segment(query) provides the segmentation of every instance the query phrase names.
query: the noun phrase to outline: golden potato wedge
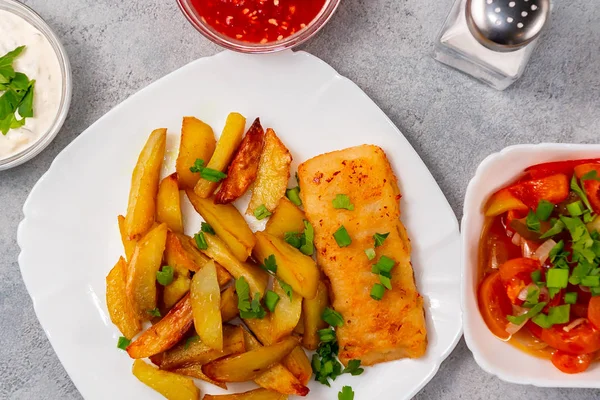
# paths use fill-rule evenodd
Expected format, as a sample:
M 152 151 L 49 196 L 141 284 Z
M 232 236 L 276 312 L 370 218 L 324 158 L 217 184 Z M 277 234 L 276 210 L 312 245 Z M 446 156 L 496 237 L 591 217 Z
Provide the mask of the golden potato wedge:
M 156 212 L 157 210 L 156 219 L 158 223 L 166 223 L 169 229 L 174 232 L 183 233 L 183 221 L 180 203 L 180 195 L 177 174 L 175 173 L 163 179 L 159 185 L 157 197 Z
M 140 319 L 145 320 L 150 320 L 149 311 L 157 307 L 156 272 L 160 269 L 165 248 L 167 233 L 167 228 L 166 224 L 161 224 L 149 232 L 138 242 L 130 263 L 129 263 L 126 286 L 126 290 L 129 301 Z
M 171 266 L 177 271 L 183 275 L 186 271 L 191 271 L 196 272 L 210 260 L 210 258 L 201 253 L 193 242 L 193 239 L 182 234 L 175 234 L 170 231 L 167 235 L 167 241 L 165 251 L 165 259 L 167 264 Z M 232 278 L 230 274 L 220 265 L 216 263 L 217 275 L 220 286 L 225 286 Z
M 115 324 L 119 330 L 126 338 L 131 339 L 141 331 L 141 322 L 131 305 L 126 294 L 126 288 L 127 264 L 123 257 L 120 257 L 116 264 L 106 277 L 106 298 L 107 306 L 111 320 Z
M 282 394 L 306 396 L 310 390 L 305 386 L 288 370 L 280 363 L 278 363 L 254 379 L 255 383 L 264 388 L 272 390 Z M 253 350 L 262 347 L 258 340 L 250 333 L 244 329 L 244 337 L 247 350 Z
M 289 151 L 277 136 L 273 130 L 269 128 L 265 135 L 265 142 L 263 151 L 260 159 L 258 172 L 251 199 L 246 213 L 252 215 L 259 206 L 264 205 L 269 211 L 273 212 L 277 206 L 281 198 L 284 197 L 290 175 L 290 166 L 292 157 Z
M 302 297 L 295 293 L 292 294 L 292 299 L 289 298 L 281 286 L 278 280 L 274 280 L 273 285 L 273 291 L 279 295 L 280 299 L 271 316 L 272 330 L 273 340 L 276 342 L 286 336 L 290 335 L 294 329 L 298 324 L 302 310 Z
M 290 352 L 282 361 L 282 363 L 302 384 L 307 385 L 312 375 L 312 368 L 311 363 L 302 347 L 298 346 Z
M 184 366 L 194 364 L 198 364 L 202 365 L 228 355 L 243 353 L 246 349 L 245 341 L 242 327 L 225 324 L 223 327 L 223 348 L 220 352 L 208 346 L 199 339 L 193 340 L 188 340 L 166 351 L 158 357 L 151 359 L 162 369 L 170 370 Z
M 256 389 L 251 391 L 236 394 L 218 395 L 212 395 L 206 394 L 203 400 L 287 400 L 289 396 L 282 394 L 264 389 Z
M 127 235 L 130 240 L 139 240 L 151 227 L 154 222 L 156 210 L 156 199 L 158 188 L 161 169 L 165 151 L 166 141 L 166 129 L 158 129 L 152 132 L 140 154 L 132 176 L 126 220 Z
M 304 316 L 304 311 L 302 311 L 300 319 L 297 325 L 294 329 L 293 333 L 296 335 L 301 336 L 303 335 L 305 331 Z M 303 309 L 304 307 L 304 299 L 303 301 Z
M 163 302 L 166 309 L 170 309 L 190 290 L 191 280 L 188 275 L 187 270 L 182 274 L 179 271 L 175 270 L 174 275 L 174 280 L 168 285 L 163 288 Z
M 136 247 L 137 241 L 135 240 L 130 240 L 127 233 L 126 226 L 125 217 L 119 214 L 118 218 L 118 222 L 120 234 L 124 249 L 127 261 L 130 262 Z
M 246 123 L 245 117 L 238 113 L 230 113 L 227 118 L 225 126 L 221 135 L 217 143 L 216 148 L 206 167 L 218 171 L 224 171 L 231 161 L 236 150 L 239 146 L 242 140 Z M 218 183 L 200 178 L 194 188 L 194 192 L 201 198 L 207 198 L 213 195 Z
M 328 325 L 321 317 L 324 310 L 329 304 L 328 290 L 325 284 L 321 280 L 318 285 L 317 293 L 314 299 L 304 299 L 303 304 L 303 310 L 304 332 L 302 342 L 304 347 L 310 350 L 316 350 L 320 340 L 318 334 L 318 330 L 325 329 Z
M 184 189 L 186 188 L 193 189 L 200 178 L 200 174 L 191 172 L 190 169 L 198 158 L 207 162 L 212 158 L 216 145 L 214 133 L 211 127 L 198 119 L 193 117 L 183 117 L 180 145 L 178 156 L 176 162 L 176 171 L 178 175 L 180 188 Z
M 253 233 L 246 222 L 244 218 L 234 206 L 230 204 L 215 204 L 212 199 L 204 199 L 199 197 L 192 190 L 187 190 L 186 193 L 193 206 L 206 222 L 210 224 L 216 233 L 227 245 L 239 261 L 246 261 L 251 253 L 256 241 Z
M 201 370 L 202 366 L 201 364 L 191 364 L 187 365 L 171 370 L 170 372 L 195 378 L 199 379 L 212 384 L 221 388 L 227 390 L 227 386 L 226 383 L 220 382 L 215 381 L 207 377 Z
M 149 357 L 167 350 L 180 341 L 193 324 L 193 318 L 191 302 L 189 294 L 182 299 L 158 322 L 145 331 L 133 342 L 126 348 L 129 356 L 136 359 Z
M 261 297 L 264 295 L 269 279 L 268 273 L 259 267 L 238 260 L 223 241 L 217 235 L 206 234 L 205 237 L 208 245 L 207 249 L 200 251 L 220 264 L 236 279 L 244 276 L 250 287 L 252 293 L 260 293 Z
M 209 378 L 223 382 L 242 382 L 254 379 L 259 375 L 269 369 L 298 346 L 298 342 L 295 338 L 289 337 L 279 342 L 270 346 L 266 346 L 240 354 L 228 356 L 203 365 L 202 370 Z
M 222 322 L 220 307 L 221 303 L 219 286 L 214 261 L 211 260 L 194 275 L 190 289 L 195 330 L 202 341 L 207 345 L 215 350 L 222 351 L 223 347 Z
M 154 367 L 141 360 L 135 360 L 132 369 L 133 375 L 137 377 L 143 383 L 160 393 L 169 400 L 198 400 L 200 396 L 200 390 L 194 384 L 193 380 L 177 374 L 161 370 Z
M 221 315 L 223 322 L 229 321 L 237 317 L 239 313 L 238 304 L 238 298 L 235 292 L 235 288 L 233 285 L 228 287 L 228 288 L 221 292 L 221 306 L 220 304 Z
M 265 318 L 259 319 L 258 318 L 252 319 L 243 319 L 244 322 L 251 331 L 258 339 L 263 345 L 269 345 L 274 343 L 273 336 L 271 318 L 271 314 L 268 314 Z
M 302 233 L 304 230 L 304 224 L 305 216 L 304 212 L 285 197 L 283 197 L 275 209 L 272 215 L 267 222 L 265 230 L 268 233 L 276 237 L 283 239 L 286 232 L 295 232 Z
M 264 146 L 264 131 L 260 123 L 259 117 L 256 119 L 246 134 L 239 147 L 236 154 L 228 168 L 227 177 L 222 181 L 219 189 L 215 195 L 214 203 L 221 204 L 229 204 L 242 196 L 256 179 L 260 157 Z
M 315 297 L 320 276 L 320 273 L 317 266 L 312 258 L 303 254 L 297 249 L 291 246 L 282 239 L 276 237 L 264 232 L 256 232 L 257 243 L 254 249 L 254 258 L 260 261 L 264 260 L 274 254 L 277 265 L 277 276 L 292 287 L 299 294 L 305 298 L 311 299 Z

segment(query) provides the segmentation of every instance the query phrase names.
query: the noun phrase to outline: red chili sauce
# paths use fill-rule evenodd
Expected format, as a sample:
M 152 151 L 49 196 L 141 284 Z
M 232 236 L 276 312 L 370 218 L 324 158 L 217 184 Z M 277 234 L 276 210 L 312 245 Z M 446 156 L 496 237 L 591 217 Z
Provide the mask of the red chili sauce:
M 254 43 L 264 43 L 282 40 L 305 28 L 319 13 L 325 4 L 326 0 L 192 0 L 192 4 L 204 21 L 218 32 L 237 40 Z

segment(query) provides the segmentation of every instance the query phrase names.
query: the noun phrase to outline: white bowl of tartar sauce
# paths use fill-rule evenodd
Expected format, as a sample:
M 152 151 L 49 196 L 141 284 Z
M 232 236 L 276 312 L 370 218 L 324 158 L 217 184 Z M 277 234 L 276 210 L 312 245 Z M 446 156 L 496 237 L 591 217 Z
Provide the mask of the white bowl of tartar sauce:
M 12 60 L 4 59 L 4 65 L 0 65 L 0 122 L 0 171 L 19 165 L 33 158 L 49 145 L 61 128 L 66 118 L 71 101 L 72 83 L 71 70 L 66 52 L 56 35 L 40 16 L 28 7 L 15 0 L 0 0 L 0 64 L 2 64 L 2 57 L 25 45 L 17 57 L 8 57 Z M 35 80 L 30 89 L 23 89 L 19 82 L 27 79 L 31 82 Z M 30 91 L 29 105 L 25 95 L 26 90 Z M 20 112 L 33 115 L 23 119 Z M 10 91 L 11 101 L 7 97 L 1 98 Z M 9 72 L 2 68 L 9 64 Z M 9 113 L 6 108 L 12 108 L 16 110 Z

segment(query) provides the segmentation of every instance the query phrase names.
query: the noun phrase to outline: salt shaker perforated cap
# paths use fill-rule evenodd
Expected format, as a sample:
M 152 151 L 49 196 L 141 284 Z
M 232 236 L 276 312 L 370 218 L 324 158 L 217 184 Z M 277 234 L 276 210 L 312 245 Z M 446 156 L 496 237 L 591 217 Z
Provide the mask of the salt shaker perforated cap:
M 550 11 L 550 0 L 467 0 L 465 9 L 467 24 L 473 36 L 484 46 L 494 51 L 505 52 L 517 50 L 525 46 L 539 36 L 548 19 Z

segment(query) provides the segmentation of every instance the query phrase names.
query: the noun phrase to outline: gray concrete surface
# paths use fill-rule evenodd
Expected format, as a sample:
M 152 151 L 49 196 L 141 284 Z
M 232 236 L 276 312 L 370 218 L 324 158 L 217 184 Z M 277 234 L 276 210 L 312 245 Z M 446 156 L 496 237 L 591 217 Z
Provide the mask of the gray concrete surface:
M 490 153 L 512 144 L 550 142 L 597 143 L 600 124 L 600 2 L 580 0 L 558 3 L 551 26 L 522 79 L 505 92 L 497 92 L 433 61 L 430 55 L 434 39 L 451 6 L 451 0 L 343 0 L 339 10 L 326 28 L 303 48 L 323 59 L 366 91 L 404 133 L 431 170 L 459 218 L 465 189 L 479 162 Z M 31 188 L 62 149 L 98 118 L 139 89 L 193 60 L 220 51 L 192 28 L 178 10 L 175 0 L 27 0 L 59 34 L 70 56 L 74 74 L 74 92 L 71 112 L 60 135 L 40 156 L 25 165 L 0 174 L 0 399 L 77 399 L 81 397 L 60 364 L 37 320 L 18 268 L 16 234 L 23 204 Z M 439 399 L 600 399 L 600 390 L 546 389 L 509 384 L 485 373 L 477 366 L 462 340 L 437 375 L 415 398 L 420 400 Z

